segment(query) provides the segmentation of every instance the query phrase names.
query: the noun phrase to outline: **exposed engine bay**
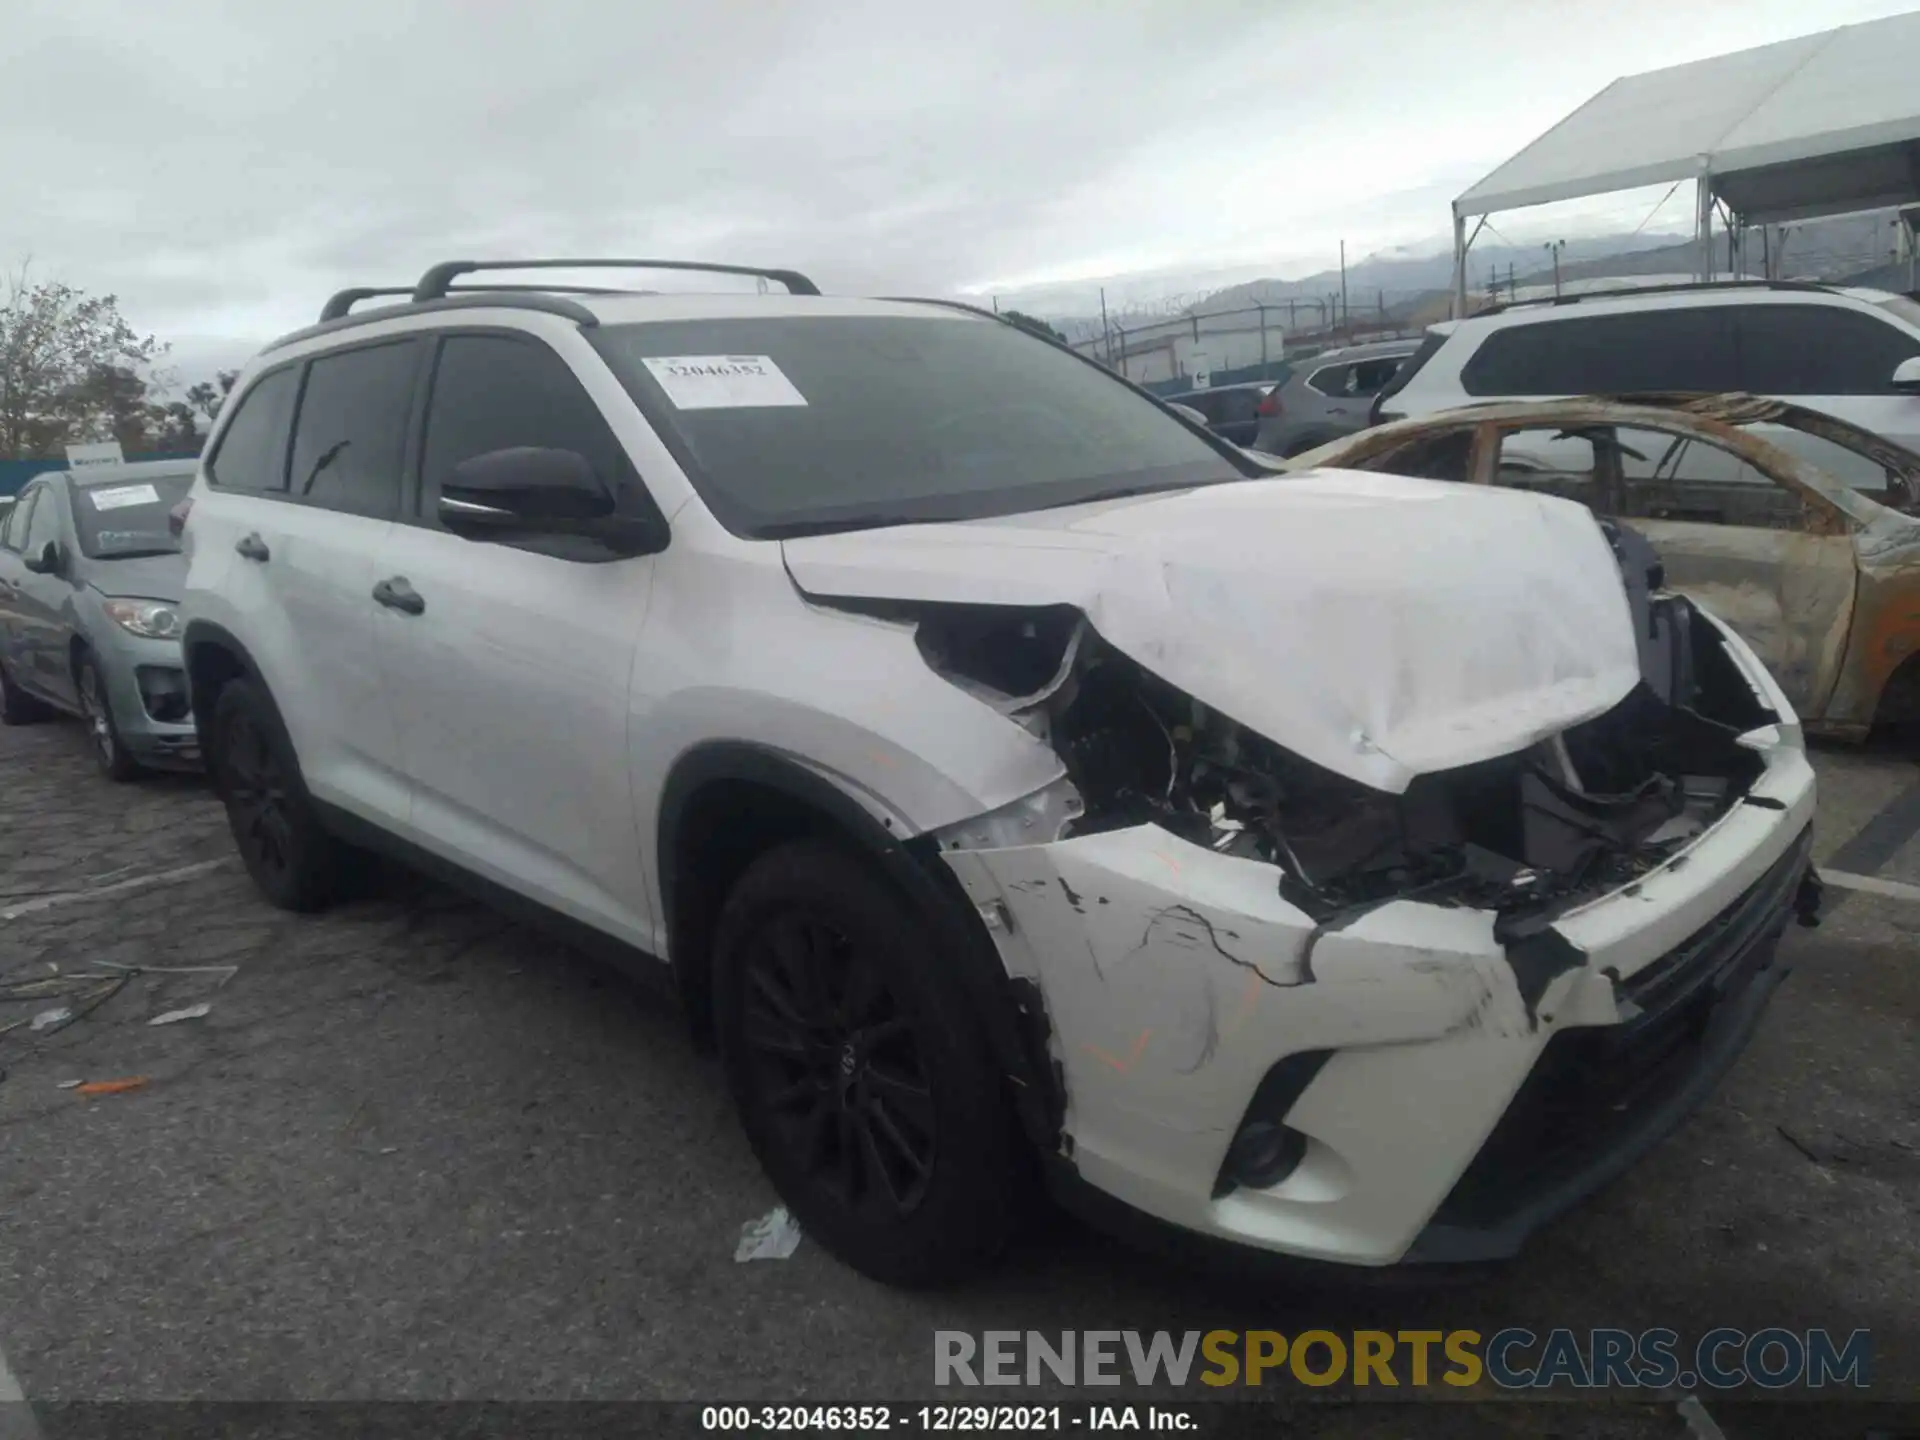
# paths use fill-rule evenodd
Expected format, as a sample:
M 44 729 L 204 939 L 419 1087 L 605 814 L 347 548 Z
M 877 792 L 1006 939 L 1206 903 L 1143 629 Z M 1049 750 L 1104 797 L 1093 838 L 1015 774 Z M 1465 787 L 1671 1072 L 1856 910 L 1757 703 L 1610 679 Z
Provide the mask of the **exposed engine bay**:
M 1776 720 L 1722 646 L 1718 631 L 1682 597 L 1663 593 L 1657 558 L 1639 535 L 1608 525 L 1637 626 L 1642 680 L 1614 709 L 1518 754 L 1416 777 L 1402 795 L 1378 791 L 1313 764 L 1190 697 L 1107 644 L 1076 610 L 933 604 L 912 606 L 919 649 L 936 671 L 1006 714 L 1056 749 L 1085 806 L 1066 834 L 1086 834 L 1150 823 L 1219 852 L 1275 864 L 1283 896 L 1318 921 L 1402 897 L 1493 910 L 1507 926 L 1540 918 L 1622 886 L 1669 859 L 1738 802 L 1765 767 L 1739 735 Z

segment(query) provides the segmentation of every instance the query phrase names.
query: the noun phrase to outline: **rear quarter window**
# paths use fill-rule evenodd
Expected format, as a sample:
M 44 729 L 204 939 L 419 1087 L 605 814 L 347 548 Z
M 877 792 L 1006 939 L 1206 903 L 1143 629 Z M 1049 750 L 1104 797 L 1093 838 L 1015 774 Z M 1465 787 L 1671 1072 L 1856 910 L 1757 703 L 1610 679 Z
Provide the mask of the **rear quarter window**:
M 234 402 L 237 406 L 205 468 L 210 482 L 223 489 L 272 492 L 285 490 L 287 450 L 300 367 L 295 364 L 263 375 Z

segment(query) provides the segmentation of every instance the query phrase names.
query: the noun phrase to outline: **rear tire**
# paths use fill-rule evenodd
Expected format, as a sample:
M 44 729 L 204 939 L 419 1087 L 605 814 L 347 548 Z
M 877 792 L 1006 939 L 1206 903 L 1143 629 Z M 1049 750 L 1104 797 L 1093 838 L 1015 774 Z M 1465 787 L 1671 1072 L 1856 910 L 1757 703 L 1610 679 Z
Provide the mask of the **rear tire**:
M 305 788 L 291 740 L 271 697 L 249 680 L 234 679 L 221 688 L 211 716 L 211 736 L 203 738 L 208 771 L 226 807 L 233 836 L 250 876 L 269 901 L 279 908 L 297 912 L 320 910 L 337 895 L 344 868 L 344 846 L 325 829 Z
M 925 923 L 871 864 L 830 843 L 805 839 L 772 849 L 749 866 L 723 905 L 714 947 L 714 1007 L 722 1061 L 752 1149 L 802 1230 L 851 1267 L 879 1281 L 908 1287 L 949 1283 L 988 1267 L 1004 1249 L 1013 1228 L 1020 1175 L 1017 1133 L 1000 1079 L 966 998 L 927 938 Z
M 4 664 L 0 661 L 0 722 L 8 726 L 19 726 L 36 723 L 49 718 L 53 712 L 51 707 L 18 687 L 8 673 Z
M 145 768 L 127 752 L 113 715 L 109 690 L 97 659 L 88 652 L 80 656 L 75 672 L 76 689 L 80 703 L 83 722 L 87 726 L 96 761 L 108 779 L 122 783 L 133 781 L 145 773 Z

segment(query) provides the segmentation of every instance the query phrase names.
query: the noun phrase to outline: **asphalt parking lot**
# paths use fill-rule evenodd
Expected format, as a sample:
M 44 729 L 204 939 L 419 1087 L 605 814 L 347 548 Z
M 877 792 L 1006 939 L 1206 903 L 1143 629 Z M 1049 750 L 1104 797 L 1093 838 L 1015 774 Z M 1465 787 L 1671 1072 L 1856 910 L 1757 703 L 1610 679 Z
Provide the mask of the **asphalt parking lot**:
M 0 979 L 127 974 L 73 998 L 0 1006 L 0 1027 L 58 1003 L 96 1007 L 62 1030 L 0 1035 L 0 1363 L 35 1403 L 103 1399 L 897 1399 L 932 1396 L 932 1331 L 1466 1326 L 1871 1329 L 1876 1396 L 1920 1400 L 1920 899 L 1849 889 L 1821 929 L 1788 931 L 1792 973 L 1748 1052 L 1711 1103 L 1631 1175 L 1540 1237 L 1520 1261 L 1475 1284 L 1430 1291 L 1271 1292 L 1183 1272 L 1059 1220 L 1041 1224 L 997 1275 L 955 1293 L 906 1295 L 868 1283 L 805 1242 L 789 1260 L 735 1263 L 738 1231 L 776 1203 L 734 1123 L 715 1065 L 690 1048 L 668 1003 L 445 891 L 396 874 L 373 895 L 317 918 L 268 909 L 231 857 L 221 808 L 195 779 L 114 786 L 92 773 L 77 725 L 0 731 Z M 1824 866 L 1920 887 L 1920 766 L 1898 749 L 1821 750 L 1820 858 Z M 1686 1435 L 1667 1406 L 1617 1406 L 1570 1435 Z M 1396 1407 L 1394 1434 L 1466 1434 L 1499 1407 Z M 1376 1434 L 1369 1406 L 1320 1406 L 1318 1434 Z M 1820 1433 L 1807 1410 L 1792 1430 L 1722 1418 L 1727 1436 Z M 136 1076 L 143 1088 L 90 1098 L 61 1085 Z M 206 1017 L 153 1028 L 150 1017 L 205 1002 Z

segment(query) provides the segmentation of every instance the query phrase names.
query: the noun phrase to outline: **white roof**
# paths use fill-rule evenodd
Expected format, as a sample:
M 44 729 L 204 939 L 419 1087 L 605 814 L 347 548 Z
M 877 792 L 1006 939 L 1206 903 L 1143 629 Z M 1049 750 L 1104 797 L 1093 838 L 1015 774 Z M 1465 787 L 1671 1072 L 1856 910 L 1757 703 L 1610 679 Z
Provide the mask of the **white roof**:
M 1454 201 L 1456 214 L 1475 215 L 1710 174 L 1716 192 L 1750 223 L 1841 213 L 1920 199 L 1906 150 L 1920 135 L 1920 13 L 1908 13 L 1617 80 Z

